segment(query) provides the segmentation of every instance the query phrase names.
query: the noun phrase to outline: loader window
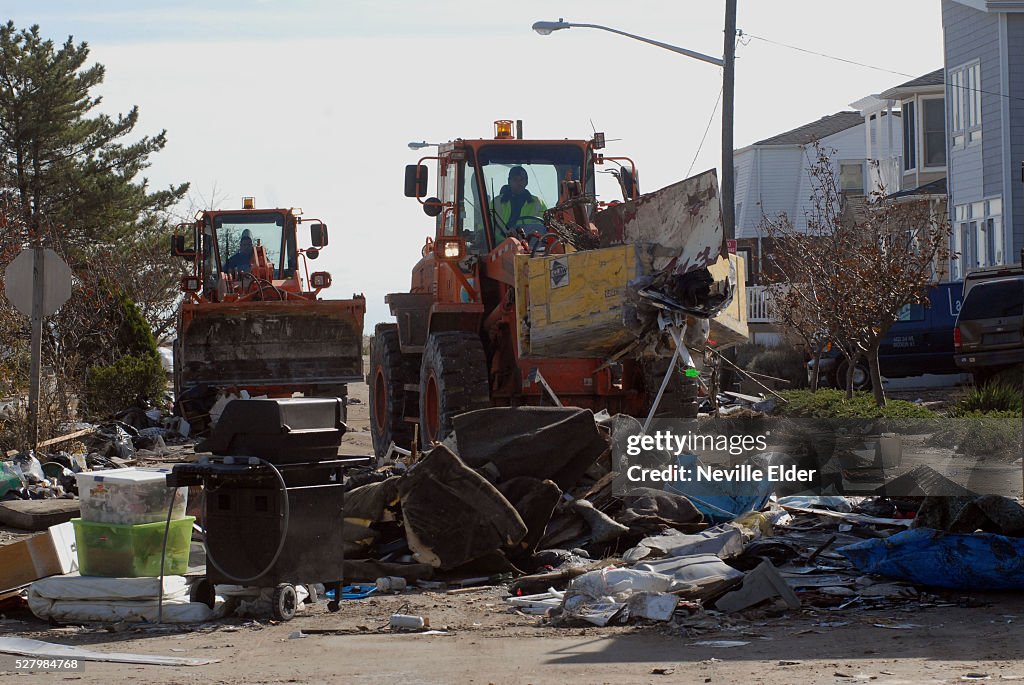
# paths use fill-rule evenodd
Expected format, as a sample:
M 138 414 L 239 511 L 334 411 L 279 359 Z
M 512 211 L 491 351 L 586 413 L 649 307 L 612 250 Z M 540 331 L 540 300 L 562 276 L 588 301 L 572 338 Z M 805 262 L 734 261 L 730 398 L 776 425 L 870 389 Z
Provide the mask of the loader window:
M 480 149 L 478 155 L 478 170 L 482 173 L 487 202 L 484 206 L 477 205 L 476 212 L 490 215 L 492 227 L 497 233 L 497 242 L 514 227 L 519 226 L 528 232 L 533 228 L 544 230 L 539 219 L 545 210 L 558 204 L 561 181 L 567 179 L 579 180 L 583 178 L 583 150 L 575 145 L 514 144 L 510 145 L 488 145 Z M 516 175 L 522 175 L 518 168 L 526 173 L 526 190 L 532 197 L 525 206 L 527 211 L 519 210 L 517 219 L 508 227 L 502 225 L 508 218 L 509 211 L 498 212 L 496 198 L 507 198 L 511 192 L 520 192 L 509 187 L 510 172 L 516 170 Z M 593 173 L 587 173 L 588 192 L 593 193 Z
M 296 262 L 295 245 L 293 240 L 285 240 L 285 215 L 276 213 L 219 214 L 214 220 L 222 271 L 237 270 L 239 264 L 246 264 L 245 251 L 248 247 L 244 239 L 249 238 L 254 249 L 258 244 L 266 250 L 268 261 L 275 266 L 275 279 L 293 275 Z

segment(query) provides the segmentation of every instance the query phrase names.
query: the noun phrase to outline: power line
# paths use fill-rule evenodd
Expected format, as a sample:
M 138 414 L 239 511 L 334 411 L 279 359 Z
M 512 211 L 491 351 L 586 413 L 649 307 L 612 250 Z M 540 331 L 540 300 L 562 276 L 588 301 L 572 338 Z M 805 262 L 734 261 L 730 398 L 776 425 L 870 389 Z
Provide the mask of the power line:
M 776 41 L 766 38 L 743 32 L 743 36 L 813 55 L 875 70 L 907 77 L 912 79 L 914 75 L 885 68 L 867 64 L 818 52 Z
M 724 88 L 720 89 L 720 90 L 710 117 L 699 145 L 689 168 L 685 178 L 689 178 L 697 160 L 713 121 L 722 97 Z
M 809 54 L 853 65 L 906 77 L 913 78 L 912 74 L 907 73 L 876 66 L 807 49 L 747 33 L 740 32 L 742 38 L 754 39 Z M 958 88 L 966 92 L 974 92 L 1015 100 L 1024 100 L 1024 97 L 1015 96 L 998 92 L 984 90 L 976 87 L 972 88 L 964 85 L 958 86 L 944 81 L 933 85 L 942 85 L 952 88 Z

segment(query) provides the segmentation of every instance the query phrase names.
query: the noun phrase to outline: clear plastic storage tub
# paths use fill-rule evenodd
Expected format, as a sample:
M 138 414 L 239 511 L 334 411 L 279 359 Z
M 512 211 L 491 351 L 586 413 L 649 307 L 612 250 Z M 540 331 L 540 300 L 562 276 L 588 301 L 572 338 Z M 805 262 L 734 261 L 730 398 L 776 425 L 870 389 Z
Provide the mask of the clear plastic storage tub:
M 170 470 L 158 468 L 126 468 L 82 473 L 76 474 L 83 521 L 124 525 L 161 522 L 166 520 L 172 497 L 175 497 L 171 520 L 180 520 L 186 515 L 187 488 L 173 489 L 166 486 L 166 477 Z

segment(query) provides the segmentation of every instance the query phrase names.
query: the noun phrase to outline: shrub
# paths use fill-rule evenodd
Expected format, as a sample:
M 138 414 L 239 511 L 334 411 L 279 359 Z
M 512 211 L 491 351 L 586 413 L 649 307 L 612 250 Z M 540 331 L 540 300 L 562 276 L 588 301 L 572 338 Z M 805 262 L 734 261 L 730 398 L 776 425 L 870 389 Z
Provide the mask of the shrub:
M 744 343 L 737 345 L 734 349 L 734 362 L 741 368 L 747 368 L 751 362 L 755 357 L 768 349 L 761 345 L 754 343 Z
M 117 320 L 116 327 L 113 331 L 113 344 L 104 357 L 114 359 L 108 364 L 97 364 L 90 366 L 86 375 L 85 402 L 87 415 L 94 419 L 106 418 L 122 410 L 136 405 L 140 399 L 151 401 L 161 397 L 166 387 L 166 377 L 156 342 L 149 325 L 136 304 L 122 291 L 112 291 L 111 295 L 116 302 Z
M 776 347 L 765 349 L 752 358 L 746 369 L 753 373 L 767 375 L 787 381 L 789 382 L 784 386 L 788 389 L 795 389 L 807 387 L 807 375 L 803 353 L 791 347 Z
M 877 407 L 872 394 L 868 392 L 855 392 L 852 400 L 847 400 L 845 392 L 837 389 L 820 389 L 815 393 L 805 390 L 787 390 L 780 393 L 788 402 L 776 402 L 775 413 L 783 416 L 805 418 L 851 418 L 924 419 L 937 418 L 936 413 L 925 407 L 901 400 L 889 400 L 885 407 Z
M 951 416 L 958 417 L 974 414 L 989 414 L 997 411 L 1000 415 L 1007 415 L 1020 417 L 1022 409 L 1022 392 L 1020 387 L 1003 382 L 994 381 L 979 388 L 975 388 L 950 411 Z
M 936 447 L 955 447 L 957 452 L 969 456 L 1011 461 L 1019 459 L 1021 447 L 1021 426 L 1019 413 L 1014 417 L 995 416 L 991 414 L 982 414 L 972 412 L 956 419 L 944 421 L 942 427 L 928 439 L 927 444 Z
M 140 398 L 150 400 L 157 398 L 162 394 L 166 386 L 166 377 L 158 355 L 143 355 L 137 356 L 127 355 L 106 366 L 94 366 L 89 369 L 86 382 L 85 404 L 88 415 L 95 419 L 104 419 L 124 409 L 135 405 Z

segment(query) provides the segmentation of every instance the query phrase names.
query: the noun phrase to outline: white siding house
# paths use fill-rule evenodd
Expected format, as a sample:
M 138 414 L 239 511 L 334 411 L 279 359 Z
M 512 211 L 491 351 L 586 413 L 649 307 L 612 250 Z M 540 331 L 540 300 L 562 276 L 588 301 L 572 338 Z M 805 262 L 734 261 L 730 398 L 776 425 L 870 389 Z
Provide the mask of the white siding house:
M 750 282 L 757 284 L 765 256 L 763 219 L 786 214 L 798 230 L 806 230 L 808 214 L 812 211 L 813 180 L 809 172 L 815 161 L 815 140 L 833 157 L 833 168 L 848 193 L 863 194 L 869 190 L 864 117 L 858 111 L 847 111 L 834 114 L 792 130 L 752 144 L 735 152 L 736 181 L 736 228 L 737 248 L 748 261 Z

